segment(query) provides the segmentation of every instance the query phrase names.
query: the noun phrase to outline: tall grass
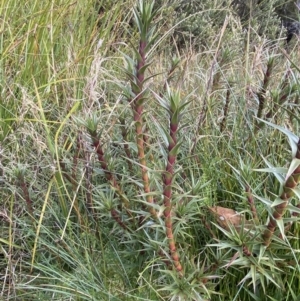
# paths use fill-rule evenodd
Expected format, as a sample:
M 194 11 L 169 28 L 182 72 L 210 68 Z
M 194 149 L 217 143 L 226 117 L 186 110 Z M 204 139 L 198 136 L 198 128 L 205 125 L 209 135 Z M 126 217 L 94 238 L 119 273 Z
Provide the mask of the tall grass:
M 0 297 L 6 300 L 298 300 L 299 274 L 299 200 L 299 151 L 298 86 L 297 43 L 287 51 L 283 40 L 269 41 L 249 31 L 247 35 L 232 14 L 211 40 L 207 40 L 207 50 L 197 53 L 191 48 L 178 50 L 169 44 L 171 31 L 165 29 L 164 9 L 155 11 L 151 2 L 143 1 L 116 1 L 109 9 L 106 2 L 37 1 L 30 5 L 21 6 L 14 0 L 1 2 L 1 14 L 5 30 L 1 30 L 1 86 L 0 123 L 1 247 L 0 268 L 2 282 Z

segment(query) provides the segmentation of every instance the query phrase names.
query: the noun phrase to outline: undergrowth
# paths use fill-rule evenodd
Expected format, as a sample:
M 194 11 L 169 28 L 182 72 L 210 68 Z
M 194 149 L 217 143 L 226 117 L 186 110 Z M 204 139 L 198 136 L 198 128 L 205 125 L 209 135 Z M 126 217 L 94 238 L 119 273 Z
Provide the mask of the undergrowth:
M 2 282 L 0 295 L 3 300 L 268 300 L 299 300 L 299 192 L 297 187 L 300 179 L 299 104 L 299 77 L 297 41 L 287 47 L 281 38 L 272 42 L 248 29 L 246 33 L 237 18 L 231 13 L 202 52 L 197 52 L 191 47 L 180 50 L 169 44 L 172 32 L 163 16 L 167 7 L 157 8 L 147 1 L 116 1 L 109 10 L 102 2 L 86 1 L 81 4 L 68 1 L 36 2 L 31 6 L 16 7 L 17 2 L 12 0 L 1 4 L 1 16 L 7 30 L 1 30 L 1 83 L 0 126 L 1 243 L 0 272 Z

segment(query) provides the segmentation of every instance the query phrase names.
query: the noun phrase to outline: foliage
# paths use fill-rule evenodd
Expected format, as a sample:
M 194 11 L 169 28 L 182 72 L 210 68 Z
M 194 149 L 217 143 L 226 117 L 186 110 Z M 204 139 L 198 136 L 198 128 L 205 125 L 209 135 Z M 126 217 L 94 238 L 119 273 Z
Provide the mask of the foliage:
M 235 23 L 240 21 L 244 29 L 253 31 L 261 36 L 265 36 L 269 39 L 274 39 L 279 37 L 282 30 L 281 25 L 283 24 L 289 32 L 292 24 L 297 24 L 299 11 L 298 2 L 293 0 L 289 1 L 277 0 L 267 1 L 245 0 L 247 1 L 236 0 L 229 2 L 221 0 L 211 1 L 196 0 L 188 1 L 168 0 L 167 5 L 165 1 L 156 1 L 156 6 L 164 8 L 164 15 L 169 16 L 166 22 L 173 26 L 173 36 L 179 48 L 184 48 L 192 42 L 193 46 L 197 48 L 201 48 L 205 47 L 216 38 L 216 34 L 231 18 Z M 236 25 L 231 24 L 232 30 L 236 29 Z M 300 33 L 298 28 L 297 34 Z
M 70 1 L 35 2 L 32 6 L 20 6 L 13 0 L 1 4 L 1 16 L 8 29 L 0 31 L 1 45 L 2 102 L 0 108 L 1 143 L 0 148 L 0 212 L 1 246 L 0 269 L 2 283 L 0 295 L 5 300 L 272 300 L 297 300 L 299 283 L 299 162 L 300 158 L 299 129 L 299 85 L 298 48 L 283 50 L 283 42 L 257 35 L 260 24 L 250 19 L 251 39 L 245 39 L 242 25 L 230 7 L 224 7 L 222 1 L 190 1 L 169 7 L 146 1 L 87 1 L 75 4 Z M 202 50 L 198 52 L 183 38 L 190 51 L 179 54 L 169 42 L 175 17 L 176 28 L 198 37 Z M 276 2 L 262 2 L 267 6 L 255 7 L 258 15 Z M 193 15 L 198 4 L 203 11 Z M 267 21 L 278 22 L 270 17 Z
M 245 28 L 252 28 L 261 35 L 265 35 L 269 38 L 276 38 L 278 35 L 278 31 L 280 28 L 280 20 L 276 10 L 283 6 L 285 1 L 278 0 L 266 1 L 255 1 L 251 0 L 243 1 L 235 0 L 234 4 Z
M 214 40 L 216 31 L 224 24 L 226 17 L 233 15 L 232 8 L 229 3 L 227 4 L 223 1 L 202 1 L 198 0 L 186 1 L 169 0 L 167 4 L 161 0 L 156 2 L 157 7 L 163 7 L 165 16 L 168 16 L 167 22 L 173 28 L 172 33 L 177 45 L 180 49 L 184 48 L 192 42 L 193 46 L 197 48 L 202 47 L 207 47 L 208 42 Z

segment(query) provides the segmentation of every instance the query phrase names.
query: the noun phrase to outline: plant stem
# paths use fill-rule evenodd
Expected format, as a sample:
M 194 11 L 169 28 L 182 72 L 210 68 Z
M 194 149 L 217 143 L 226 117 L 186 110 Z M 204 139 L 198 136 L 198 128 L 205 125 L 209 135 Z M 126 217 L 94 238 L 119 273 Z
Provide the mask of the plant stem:
M 104 156 L 104 152 L 99 138 L 97 136 L 96 131 L 90 131 L 90 133 L 92 140 L 92 145 L 95 147 L 98 158 L 98 162 L 99 161 L 107 179 L 115 190 L 116 193 L 120 198 L 125 207 L 127 208 L 129 207 L 129 203 L 127 199 L 125 198 L 123 193 L 117 182 L 117 181 L 113 173 L 108 169 L 108 165 Z
M 177 144 L 177 140 L 176 135 L 178 128 L 178 122 L 173 120 L 173 113 L 171 108 L 170 121 L 170 133 L 168 151 L 168 159 L 165 173 L 163 178 L 164 184 L 164 193 L 163 191 L 164 199 L 164 204 L 165 208 L 164 213 L 165 218 L 166 234 L 168 239 L 170 252 L 173 260 L 174 265 L 177 271 L 181 276 L 182 274 L 183 268 L 180 261 L 180 257 L 177 251 L 176 245 L 173 232 L 172 217 L 172 201 L 171 203 L 172 195 L 172 183 L 174 175 L 174 166 L 176 159 L 176 152 L 172 152 Z
M 288 206 L 288 202 L 290 198 L 294 196 L 295 194 L 294 190 L 300 181 L 300 164 L 288 178 L 285 183 L 283 187 L 283 192 L 281 193 L 280 198 L 282 202 L 274 207 L 274 211 L 272 216 L 271 217 L 266 229 L 263 234 L 263 240 L 265 245 L 268 246 L 270 245 L 272 236 L 277 226 L 277 221 L 280 220 L 285 212 L 286 207 Z M 300 140 L 299 138 L 297 145 L 297 150 L 295 158 L 300 160 Z
M 147 39 L 142 37 L 139 44 L 139 51 L 138 61 L 136 67 L 136 83 L 131 82 L 132 86 L 132 90 L 135 95 L 133 102 L 133 111 L 135 124 L 136 134 L 136 142 L 138 150 L 138 156 L 141 169 L 142 179 L 147 202 L 152 205 L 154 202 L 153 197 L 150 193 L 150 183 L 147 169 L 147 165 L 145 157 L 144 140 L 144 133 L 143 129 L 144 123 L 143 123 L 144 97 L 145 92 L 144 87 L 146 56 Z M 151 205 L 149 211 L 154 218 L 158 217 L 155 210 Z

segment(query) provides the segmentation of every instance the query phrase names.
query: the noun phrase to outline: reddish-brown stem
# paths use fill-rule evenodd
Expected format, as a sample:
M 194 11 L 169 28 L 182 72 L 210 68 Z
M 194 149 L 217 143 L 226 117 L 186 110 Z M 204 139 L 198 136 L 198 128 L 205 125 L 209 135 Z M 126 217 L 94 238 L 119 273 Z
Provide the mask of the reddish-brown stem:
M 125 225 L 121 219 L 119 214 L 115 209 L 111 209 L 111 215 L 116 222 L 125 230 L 128 230 L 127 226 Z
M 145 49 L 147 45 L 147 42 L 141 39 L 139 47 L 139 52 L 140 58 L 138 59 L 137 68 L 137 77 L 138 81 L 137 84 L 141 92 L 144 82 L 144 71 L 142 71 L 142 69 L 145 65 L 146 61 L 146 56 Z
M 243 254 L 246 256 L 251 256 L 252 254 L 252 253 L 246 245 L 244 245 L 242 246 Z
M 142 123 L 142 107 L 140 106 L 138 107 L 137 107 L 134 113 L 134 117 L 136 129 L 136 137 L 137 135 L 136 142 L 137 144 L 139 161 L 141 169 L 142 178 L 144 189 L 145 194 L 146 192 L 146 197 L 147 201 L 149 204 L 153 204 L 154 203 L 153 198 L 154 197 L 150 195 L 151 190 L 150 189 L 149 177 L 148 174 L 146 161 L 145 157 L 144 144 L 143 130 Z M 151 206 L 150 206 L 149 211 L 153 217 L 156 217 L 156 213 L 155 209 Z
M 171 115 L 170 122 L 170 138 L 168 150 L 169 151 L 167 164 L 163 179 L 164 183 L 164 193 L 163 191 L 164 199 L 164 203 L 165 209 L 164 214 L 165 220 L 166 234 L 168 239 L 170 252 L 173 263 L 177 271 L 181 276 L 183 272 L 183 268 L 180 261 L 180 257 L 177 251 L 176 245 L 173 233 L 172 214 L 172 205 L 171 201 L 172 197 L 172 182 L 174 174 L 174 166 L 176 159 L 176 155 L 173 155 L 172 152 L 177 143 L 176 134 L 178 128 L 178 124 L 173 124 Z
M 101 167 L 103 170 L 108 181 L 110 181 L 113 187 L 118 188 L 118 185 L 115 177 L 111 171 L 109 171 L 108 166 L 108 165 L 105 159 L 103 150 L 99 139 L 93 139 L 93 146 L 94 146 L 98 157 L 98 161 L 100 162 Z
M 143 111 L 144 93 L 143 89 L 144 81 L 144 76 L 146 60 L 146 55 L 145 50 L 147 43 L 145 40 L 141 39 L 139 47 L 139 55 L 138 62 L 136 68 L 136 85 L 132 83 L 132 90 L 135 94 L 135 98 L 132 105 L 134 117 L 136 132 L 136 142 L 138 150 L 138 156 L 141 169 L 142 179 L 147 202 L 150 204 L 149 211 L 154 218 L 158 217 L 155 210 L 151 205 L 154 203 L 153 196 L 150 195 L 150 184 L 145 156 L 144 142 L 143 121 Z
M 92 192 L 91 194 L 92 188 L 91 180 L 92 176 L 92 167 L 90 166 L 89 159 L 88 155 L 86 155 L 86 162 L 85 173 L 86 191 L 86 201 L 87 207 L 89 211 L 94 217 L 96 216 L 95 213 L 93 206 Z
M 27 185 L 25 182 L 26 181 L 21 181 L 20 185 L 23 192 L 23 195 L 27 205 L 28 210 L 33 217 L 33 212 L 32 201 L 29 195 L 29 193 Z
M 75 187 L 75 191 L 78 184 L 76 180 L 71 176 L 70 175 L 67 170 L 66 165 L 61 159 L 59 162 L 59 165 L 62 171 L 62 175 L 66 178 L 66 180 L 72 184 L 74 190 Z
M 257 114 L 257 117 L 260 118 L 262 117 L 262 113 L 264 108 L 266 97 L 266 93 L 268 85 L 270 80 L 273 67 L 274 60 L 270 59 L 267 65 L 267 69 L 264 75 L 263 85 L 262 85 L 261 89 L 257 94 L 259 102 L 259 106 Z
M 295 195 L 293 190 L 298 184 L 300 180 L 300 166 L 298 166 L 294 171 L 288 178 L 285 183 L 283 187 L 283 191 L 280 196 L 282 203 L 274 207 L 274 211 L 272 216 L 271 217 L 266 229 L 263 234 L 263 240 L 265 245 L 268 246 L 270 245 L 272 236 L 277 226 L 277 220 L 280 220 L 285 212 L 287 206 L 290 198 Z M 300 159 L 300 140 L 299 138 L 297 145 L 297 150 L 295 158 Z
M 108 165 L 106 161 L 100 140 L 97 136 L 96 132 L 90 130 L 90 134 L 92 139 L 92 144 L 95 148 L 98 158 L 98 159 L 107 179 L 115 190 L 115 191 L 127 209 L 129 206 L 128 200 L 125 198 L 121 189 L 118 184 L 116 179 L 113 173 L 108 169 Z
M 18 178 L 19 184 L 23 194 L 23 196 L 25 200 L 27 207 L 27 209 L 33 219 L 33 208 L 32 201 L 29 194 L 27 183 L 26 183 L 23 175 L 19 175 Z

